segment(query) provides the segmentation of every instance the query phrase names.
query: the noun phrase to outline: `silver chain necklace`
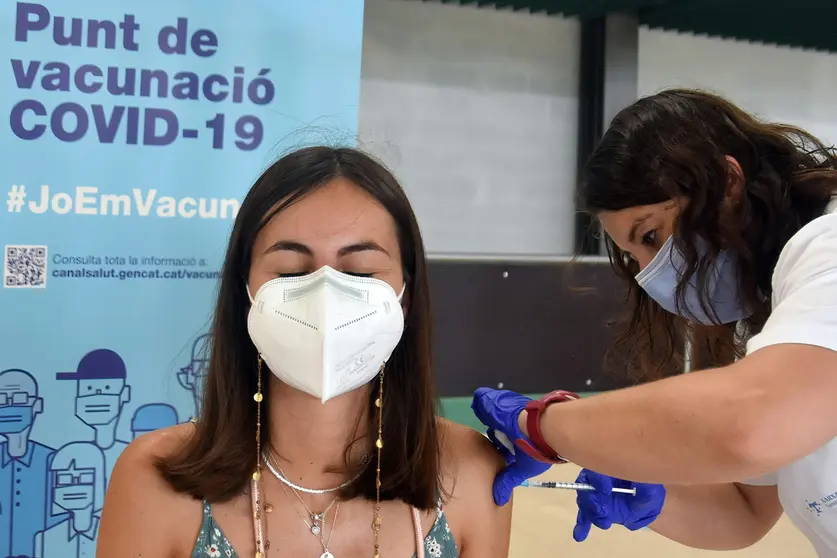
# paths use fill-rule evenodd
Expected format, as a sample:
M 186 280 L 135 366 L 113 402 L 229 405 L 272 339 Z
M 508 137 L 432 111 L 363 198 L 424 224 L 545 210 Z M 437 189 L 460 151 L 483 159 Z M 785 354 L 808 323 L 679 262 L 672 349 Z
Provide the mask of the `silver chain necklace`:
M 362 468 L 354 477 L 335 487 L 323 489 L 313 489 L 300 486 L 287 479 L 284 474 L 280 473 L 273 464 L 271 458 L 267 453 L 263 453 L 263 459 L 266 466 L 277 480 L 297 491 L 309 494 L 319 495 L 336 492 L 352 484 L 359 479 L 370 459 L 370 454 L 364 455 L 362 459 Z
M 329 549 L 330 542 L 335 529 L 340 507 L 340 503 L 336 497 L 325 511 L 319 514 L 313 513 L 298 493 L 292 489 L 293 493 L 302 504 L 312 520 L 310 524 L 295 507 L 295 510 L 313 535 L 317 537 L 323 550 L 320 558 L 335 558 Z M 326 517 L 328 512 L 336 501 L 337 505 L 335 511 L 331 530 L 327 537 L 324 541 L 324 533 L 326 525 Z M 281 487 L 287 496 L 289 496 L 287 487 L 281 484 Z
M 311 522 L 310 524 L 307 519 L 303 519 L 306 525 L 314 536 L 316 536 L 322 540 L 322 536 L 325 526 L 326 516 L 335 503 L 339 506 L 338 498 L 334 498 L 322 513 L 316 513 L 311 510 L 296 490 L 291 489 L 294 495 L 304 507 Z M 286 495 L 290 496 L 287 486 L 280 485 Z

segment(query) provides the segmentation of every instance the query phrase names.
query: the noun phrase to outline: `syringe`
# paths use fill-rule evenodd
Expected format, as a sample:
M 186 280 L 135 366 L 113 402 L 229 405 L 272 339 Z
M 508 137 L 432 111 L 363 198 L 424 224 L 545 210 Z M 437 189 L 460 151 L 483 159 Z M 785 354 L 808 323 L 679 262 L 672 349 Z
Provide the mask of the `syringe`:
M 571 490 L 596 491 L 595 487 L 589 484 L 569 482 L 535 481 L 529 480 L 524 482 L 519 486 L 526 487 L 536 487 L 560 489 Z M 628 489 L 624 488 L 618 488 L 614 487 L 611 492 L 636 495 L 636 488 L 632 488 Z

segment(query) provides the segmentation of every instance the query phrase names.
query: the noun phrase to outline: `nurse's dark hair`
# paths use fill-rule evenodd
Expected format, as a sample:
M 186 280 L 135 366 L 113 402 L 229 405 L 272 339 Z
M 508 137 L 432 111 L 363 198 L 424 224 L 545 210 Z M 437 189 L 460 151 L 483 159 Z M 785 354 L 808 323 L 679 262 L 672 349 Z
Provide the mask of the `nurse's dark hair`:
M 745 324 L 751 334 L 761 330 L 770 312 L 772 273 L 784 245 L 800 228 L 823 213 L 831 197 L 837 193 L 837 157 L 834 150 L 805 130 L 789 125 L 761 121 L 720 96 L 697 90 L 671 89 L 640 99 L 617 114 L 585 166 L 580 193 L 583 206 L 592 214 L 684 198 L 689 201 L 676 220 L 674 238 L 687 260 L 687 270 L 677 289 L 681 305 L 686 286 L 693 277 L 703 286 L 721 247 L 736 252 L 740 262 L 739 290 L 743 302 L 755 311 Z M 692 328 L 686 321 L 663 310 L 634 281 L 639 265 L 606 237 L 605 242 L 613 268 L 627 282 L 630 311 L 622 334 L 618 337 L 612 354 L 624 369 L 625 361 L 634 380 L 650 380 L 682 369 L 685 336 L 692 336 L 692 355 L 704 355 L 700 366 L 728 364 L 744 350 L 734 337 L 735 324 Z M 731 168 L 726 156 L 734 157 L 743 172 L 743 187 L 739 197 L 726 202 Z M 699 235 L 706 239 L 711 247 L 706 257 L 699 259 L 691 241 Z M 704 310 L 711 311 L 704 299 Z
M 440 445 L 432 364 L 430 305 L 425 253 L 417 221 L 406 195 L 392 174 L 380 163 L 358 150 L 348 148 L 308 147 L 286 155 L 267 168 L 245 197 L 235 220 L 222 271 L 209 346 L 209 370 L 205 382 L 200 415 L 193 434 L 179 452 L 157 462 L 158 469 L 174 490 L 213 502 L 226 501 L 246 490 L 256 463 L 256 406 L 253 397 L 257 390 L 257 352 L 247 332 L 247 317 L 250 303 L 245 289 L 255 238 L 269 220 L 285 208 L 334 179 L 345 178 L 372 196 L 391 214 L 395 224 L 402 261 L 408 306 L 403 337 L 386 365 L 383 416 L 383 445 L 381 469 L 381 499 L 398 499 L 423 510 L 433 509 L 440 490 Z M 374 500 L 376 489 L 374 461 L 343 494 L 347 498 L 359 496 Z M 269 382 L 270 369 L 263 365 L 261 439 L 265 448 L 271 438 Z M 377 433 L 376 389 L 371 389 L 368 401 L 368 433 Z M 349 463 L 351 443 L 345 454 L 349 475 L 357 471 L 358 463 Z M 353 442 L 371 445 L 371 435 Z

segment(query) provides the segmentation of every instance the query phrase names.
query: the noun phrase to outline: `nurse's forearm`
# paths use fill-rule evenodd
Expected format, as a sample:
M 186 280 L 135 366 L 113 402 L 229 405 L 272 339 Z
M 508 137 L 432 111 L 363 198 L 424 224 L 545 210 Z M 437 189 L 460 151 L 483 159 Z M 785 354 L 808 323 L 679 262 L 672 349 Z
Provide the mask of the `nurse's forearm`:
M 690 547 L 711 550 L 735 550 L 749 547 L 763 538 L 777 522 L 782 513 L 776 486 L 742 486 L 730 484 L 681 486 L 675 485 L 666 485 L 666 500 L 661 514 L 649 527 L 665 537 Z
M 669 484 L 707 484 L 740 481 L 773 471 L 810 453 L 837 434 L 837 410 L 831 400 L 837 387 L 837 375 L 826 351 L 768 347 L 726 368 L 696 372 L 639 386 L 549 406 L 541 418 L 541 430 L 549 445 L 567 459 L 579 465 L 611 476 L 642 482 Z M 520 424 L 525 427 L 525 414 L 521 414 Z
M 548 407 L 541 417 L 541 431 L 548 444 L 562 456 L 572 462 L 603 474 L 634 481 L 664 484 L 706 484 L 735 481 L 762 474 L 751 470 L 752 466 L 740 450 L 742 441 L 737 439 L 745 427 L 741 420 L 746 414 L 739 404 L 747 395 L 729 393 L 722 370 L 697 372 L 644 385 L 602 394 L 571 402 L 554 404 Z

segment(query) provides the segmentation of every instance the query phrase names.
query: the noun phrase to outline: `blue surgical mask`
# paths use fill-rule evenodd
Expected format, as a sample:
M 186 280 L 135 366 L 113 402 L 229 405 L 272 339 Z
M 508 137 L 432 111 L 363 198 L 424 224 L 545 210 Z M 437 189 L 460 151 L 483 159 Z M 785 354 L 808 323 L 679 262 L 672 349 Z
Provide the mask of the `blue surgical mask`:
M 76 415 L 86 424 L 92 426 L 107 425 L 119 416 L 121 400 L 119 394 L 94 394 L 76 397 Z
M 723 249 L 708 271 L 705 298 L 716 316 L 705 313 L 701 304 L 701 294 L 698 289 L 696 276 L 692 277 L 685 290 L 684 299 L 678 309 L 676 289 L 686 267 L 686 258 L 674 245 L 672 235 L 666 242 L 648 266 L 636 276 L 636 281 L 643 290 L 665 310 L 704 325 L 733 323 L 748 317 L 752 314 L 741 302 L 738 293 L 738 267 L 735 255 Z M 704 239 L 697 242 L 698 259 L 702 258 L 710 248 Z
M 53 499 L 55 504 L 68 511 L 82 510 L 94 504 L 94 485 L 74 485 L 74 486 L 55 487 Z
M 20 433 L 33 424 L 33 409 L 31 405 L 19 406 L 14 406 L 8 406 L 0 407 L 0 435 L 5 434 L 9 434 Z

